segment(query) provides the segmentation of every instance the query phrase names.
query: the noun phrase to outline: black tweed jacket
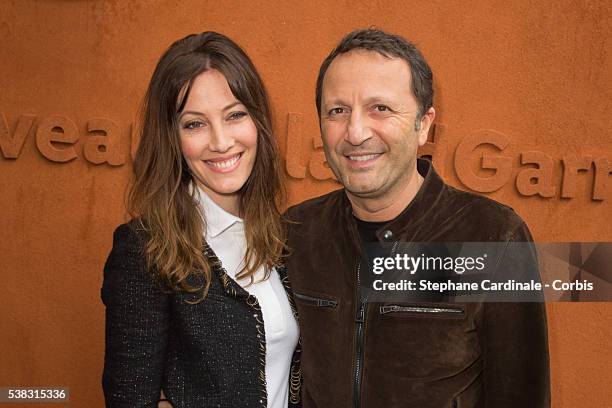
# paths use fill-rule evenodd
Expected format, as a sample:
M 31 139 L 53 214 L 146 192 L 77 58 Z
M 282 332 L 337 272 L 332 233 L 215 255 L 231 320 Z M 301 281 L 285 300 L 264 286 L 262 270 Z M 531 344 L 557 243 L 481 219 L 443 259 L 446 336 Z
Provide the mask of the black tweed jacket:
M 261 309 L 255 298 L 229 278 L 218 259 L 208 245 L 204 250 L 213 265 L 214 274 L 207 299 L 197 304 L 187 303 L 197 298 L 197 294 L 167 293 L 158 286 L 146 266 L 144 255 L 144 232 L 137 229 L 135 221 L 120 225 L 115 231 L 113 247 L 104 267 L 104 280 L 101 292 L 102 300 L 106 307 L 105 359 L 102 383 L 107 407 L 156 407 L 161 388 L 175 408 L 230 407 L 266 407 L 265 358 L 266 347 L 264 327 Z M 300 406 L 300 347 L 299 343 L 292 360 L 290 386 L 289 407 Z M 296 318 L 293 296 L 289 288 L 286 271 L 283 267 L 277 269 L 287 293 Z

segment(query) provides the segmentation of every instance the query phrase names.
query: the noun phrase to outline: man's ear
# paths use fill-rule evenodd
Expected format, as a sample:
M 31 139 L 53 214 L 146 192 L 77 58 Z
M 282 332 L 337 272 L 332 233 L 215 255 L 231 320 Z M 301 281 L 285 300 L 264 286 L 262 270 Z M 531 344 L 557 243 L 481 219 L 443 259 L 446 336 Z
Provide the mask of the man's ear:
M 429 130 L 435 118 L 435 109 L 432 107 L 430 107 L 425 114 L 422 115 L 420 119 L 420 127 L 418 131 L 417 130 L 418 142 L 419 146 L 423 146 L 426 143 Z

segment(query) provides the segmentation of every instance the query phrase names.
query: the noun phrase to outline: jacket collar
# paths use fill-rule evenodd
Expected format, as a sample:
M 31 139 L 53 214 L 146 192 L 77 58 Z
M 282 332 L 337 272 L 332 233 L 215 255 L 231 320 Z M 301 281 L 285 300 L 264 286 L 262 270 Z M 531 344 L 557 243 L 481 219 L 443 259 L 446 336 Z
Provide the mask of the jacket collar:
M 205 243 L 204 246 L 204 253 L 210 262 L 211 268 L 217 276 L 222 285 L 224 293 L 229 296 L 236 298 L 242 298 L 251 306 L 259 308 L 259 305 L 256 297 L 251 294 L 230 277 L 219 259 L 209 245 Z M 296 307 L 285 264 L 283 263 L 275 267 L 287 295 L 292 312 L 297 321 L 299 321 Z
M 206 223 L 206 237 L 217 237 L 232 226 L 236 225 L 237 228 L 243 228 L 243 220 L 227 212 L 217 204 L 202 190 L 198 185 L 195 197 L 203 212 Z
M 396 241 L 401 238 L 410 240 L 411 237 L 406 234 L 409 230 L 415 231 L 422 227 L 422 222 L 430 213 L 434 208 L 440 199 L 446 185 L 434 169 L 430 161 L 425 159 L 417 159 L 417 170 L 424 179 L 422 184 L 419 190 L 413 199 L 408 203 L 403 211 L 395 218 L 378 230 L 376 234 L 380 241 Z M 349 231 L 353 237 L 359 240 L 355 222 L 353 218 L 352 206 L 345 192 L 342 196 L 345 210 L 344 215 L 349 227 Z

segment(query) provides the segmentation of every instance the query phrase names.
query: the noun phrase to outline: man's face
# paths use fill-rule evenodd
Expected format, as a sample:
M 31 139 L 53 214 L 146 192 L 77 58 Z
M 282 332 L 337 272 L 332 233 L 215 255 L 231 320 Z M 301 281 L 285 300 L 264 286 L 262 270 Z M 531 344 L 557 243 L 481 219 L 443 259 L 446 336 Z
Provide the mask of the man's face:
M 407 187 L 416 170 L 416 157 L 417 147 L 426 143 L 428 131 L 435 114 L 433 107 L 417 122 L 418 105 L 411 88 L 411 74 L 408 64 L 400 58 L 387 58 L 376 52 L 358 49 L 336 57 L 328 68 L 322 85 L 321 116 L 322 137 L 327 161 L 336 176 L 350 194 L 364 198 L 376 198 L 393 197 L 395 193 Z M 415 122 L 419 129 L 415 130 Z

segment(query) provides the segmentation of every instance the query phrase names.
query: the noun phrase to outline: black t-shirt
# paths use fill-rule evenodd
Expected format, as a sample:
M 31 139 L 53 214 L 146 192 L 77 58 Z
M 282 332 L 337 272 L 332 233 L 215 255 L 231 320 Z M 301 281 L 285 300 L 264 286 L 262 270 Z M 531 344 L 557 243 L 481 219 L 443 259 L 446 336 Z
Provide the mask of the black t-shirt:
M 369 222 L 361 220 L 354 216 L 355 222 L 356 220 L 358 230 L 360 235 L 362 244 L 368 243 L 377 242 L 376 232 L 390 221 L 376 222 Z
M 362 270 L 369 271 L 361 274 L 361 279 L 362 283 L 367 282 L 372 278 L 372 273 L 373 259 L 379 257 L 385 257 L 389 256 L 391 249 L 389 243 L 380 243 L 375 233 L 390 222 L 389 221 L 377 222 L 367 222 L 354 217 L 356 222 L 360 237 L 362 252 Z

